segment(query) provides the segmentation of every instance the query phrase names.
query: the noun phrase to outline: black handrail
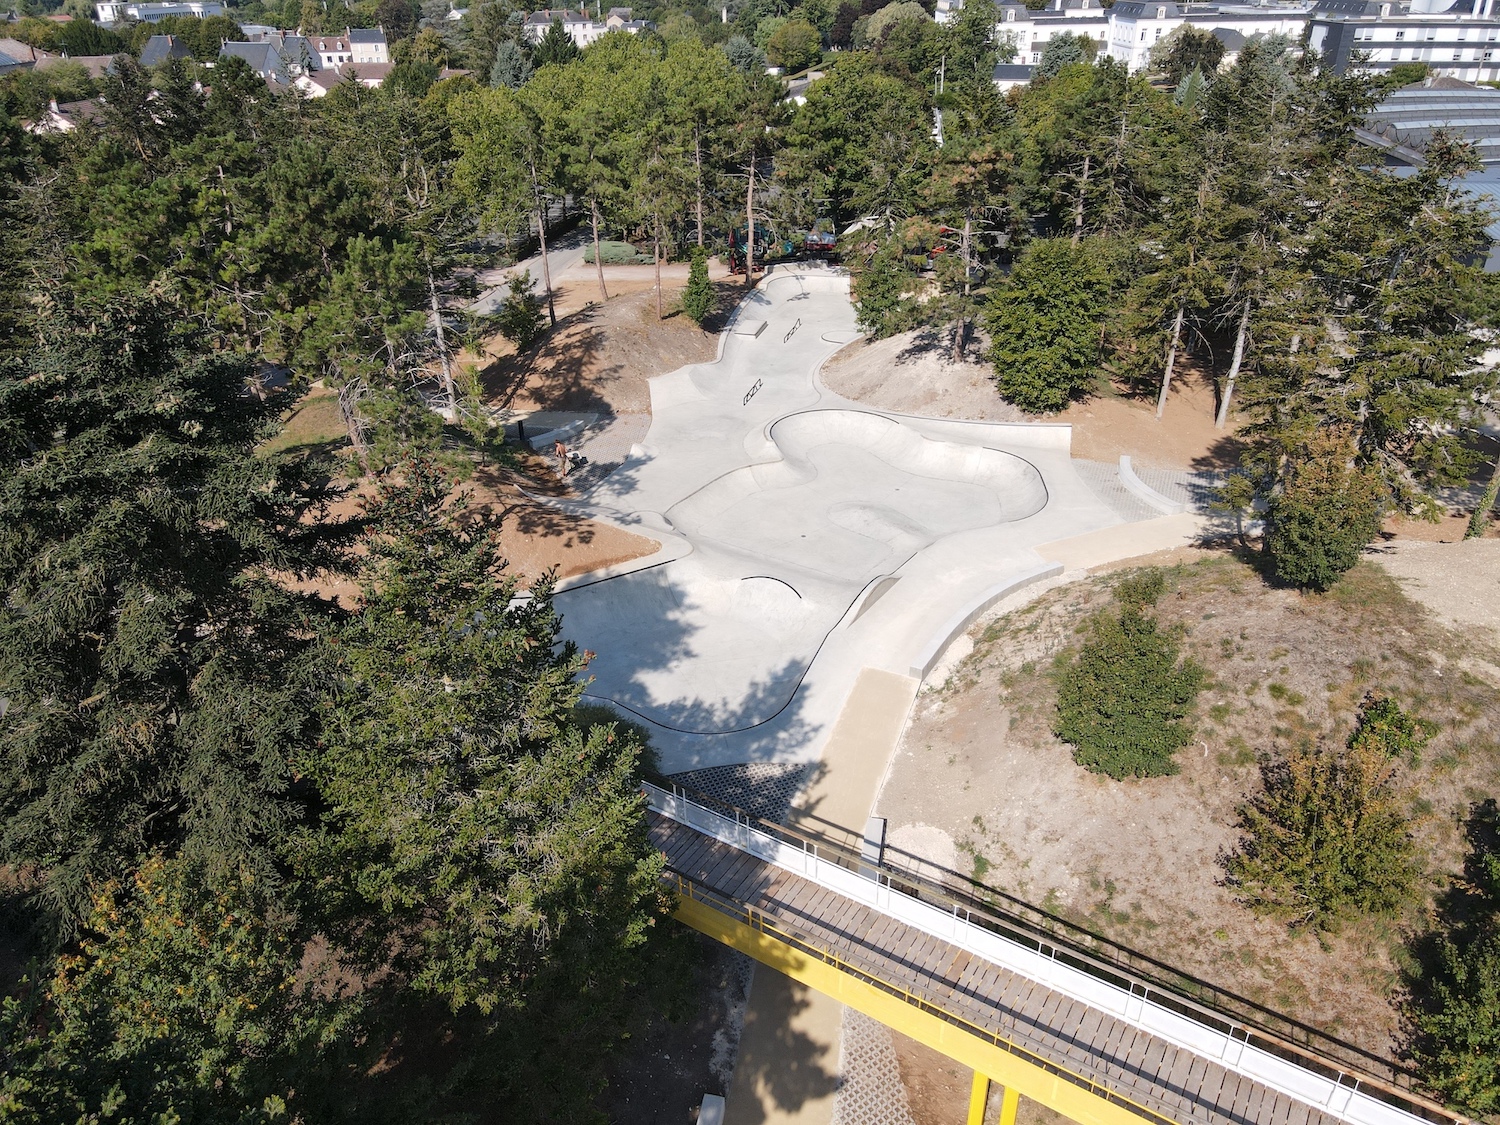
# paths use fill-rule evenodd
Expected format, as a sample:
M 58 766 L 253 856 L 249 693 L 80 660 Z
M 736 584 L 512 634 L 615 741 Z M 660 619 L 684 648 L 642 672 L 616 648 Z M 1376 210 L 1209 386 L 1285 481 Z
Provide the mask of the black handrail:
M 813 849 L 816 855 L 871 877 L 917 900 L 964 912 L 970 922 L 1224 1033 L 1240 1032 L 1246 1042 L 1327 1077 L 1351 1080 L 1366 1093 L 1431 1121 L 1462 1125 L 1471 1121 L 1415 1091 L 1415 1075 L 1390 1060 L 1183 971 L 975 879 L 886 845 L 877 861 L 847 843 L 771 821 L 662 775 L 648 777 L 655 786 L 791 845 Z M 891 852 L 940 874 L 941 882 L 889 859 Z

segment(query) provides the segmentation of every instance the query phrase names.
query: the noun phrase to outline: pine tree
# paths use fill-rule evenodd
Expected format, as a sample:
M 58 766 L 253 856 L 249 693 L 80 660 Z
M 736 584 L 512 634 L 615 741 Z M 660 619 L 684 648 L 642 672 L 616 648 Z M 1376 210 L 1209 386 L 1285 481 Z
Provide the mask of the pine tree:
M 1056 734 L 1073 746 L 1074 759 L 1087 769 L 1116 778 L 1166 776 L 1177 772 L 1174 753 L 1192 739 L 1191 727 L 1185 722 L 1205 678 L 1204 670 L 1192 660 L 1181 661 L 1176 636 L 1162 629 L 1147 611 L 1162 593 L 1164 583 L 1159 570 L 1125 579 L 1117 590 L 1118 611 L 1097 614 L 1089 624 L 1089 638 L 1075 658 L 1062 666 L 1059 675 Z
M 701 248 L 694 248 L 692 255 L 688 281 L 682 296 L 683 309 L 688 317 L 701 326 L 714 310 L 715 297 L 709 278 L 706 252 Z
M 1410 900 L 1422 870 L 1407 811 L 1411 796 L 1401 787 L 1398 763 L 1377 738 L 1360 738 L 1357 732 L 1347 748 L 1302 744 L 1262 763 L 1263 791 L 1240 808 L 1239 826 L 1244 835 L 1241 845 L 1223 861 L 1229 880 L 1252 908 L 1298 928 L 1335 929 L 1344 918 L 1355 913 L 1391 914 Z
M 50 980 L 19 997 L 7 998 L 0 1012 L 0 1104 L 16 1125 L 102 1119 L 127 1123 L 186 1121 L 225 1125 L 286 1115 L 295 1120 L 358 1120 L 344 1068 L 356 1062 L 361 1070 L 376 1061 L 358 1023 L 362 1002 L 342 995 L 335 963 L 322 956 L 303 967 L 309 935 L 299 932 L 295 914 L 271 899 L 263 883 L 243 873 L 216 891 L 193 865 L 152 856 L 128 879 L 107 881 L 95 892 L 78 952 L 60 959 Z
M 303 576 L 336 563 L 337 532 L 311 522 L 331 493 L 315 483 L 328 469 L 315 462 L 284 463 L 255 457 L 254 445 L 274 430 L 286 396 L 246 394 L 252 363 L 210 350 L 163 305 L 113 305 L 91 309 L 53 308 L 36 347 L 0 368 L 0 695 L 8 701 L 0 726 L 0 862 L 41 872 L 41 895 L 57 925 L 66 930 L 86 909 L 90 878 L 109 876 L 152 847 L 180 848 L 212 868 L 268 865 L 279 836 L 300 813 L 288 757 L 309 732 L 308 688 L 315 681 L 312 636 L 328 609 L 316 599 L 291 593 L 270 575 Z
M 1380 531 L 1386 503 L 1386 491 L 1378 476 L 1355 463 L 1355 452 L 1346 433 L 1316 433 L 1294 453 L 1282 487 L 1272 494 L 1267 508 L 1264 550 L 1276 580 L 1304 590 L 1327 591 L 1358 561 L 1360 553 Z
M 364 569 L 365 606 L 338 636 L 323 741 L 299 763 L 324 798 L 322 826 L 292 849 L 304 874 L 349 904 L 350 930 L 341 937 L 372 969 L 397 972 L 409 986 L 458 1010 L 490 1012 L 524 1006 L 528 980 L 570 958 L 594 974 L 639 946 L 661 908 L 657 883 L 661 860 L 646 840 L 637 780 L 643 746 L 625 732 L 603 725 L 585 731 L 572 719 L 585 660 L 571 643 L 560 644 L 549 578 L 535 583 L 524 598 L 496 553 L 496 521 L 450 501 L 452 483 L 433 461 L 416 459 L 386 477 L 368 515 L 375 529 Z M 623 981 L 595 978 L 600 1001 Z

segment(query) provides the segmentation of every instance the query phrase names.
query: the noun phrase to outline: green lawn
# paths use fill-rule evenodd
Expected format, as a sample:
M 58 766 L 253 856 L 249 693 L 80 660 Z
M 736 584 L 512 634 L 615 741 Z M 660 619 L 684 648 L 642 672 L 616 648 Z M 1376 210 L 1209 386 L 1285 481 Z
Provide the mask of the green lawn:
M 339 406 L 337 392 L 316 389 L 309 392 L 286 417 L 281 433 L 263 444 L 258 451 L 263 455 L 322 446 L 341 445 L 347 441 L 347 431 Z

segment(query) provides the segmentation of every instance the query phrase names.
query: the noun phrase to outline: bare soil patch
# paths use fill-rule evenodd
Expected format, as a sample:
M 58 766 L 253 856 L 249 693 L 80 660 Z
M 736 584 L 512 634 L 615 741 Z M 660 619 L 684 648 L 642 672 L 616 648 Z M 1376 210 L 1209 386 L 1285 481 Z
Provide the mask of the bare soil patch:
M 479 356 L 465 356 L 465 361 L 478 362 L 485 395 L 492 405 L 520 411 L 541 410 L 626 414 L 650 412 L 649 379 L 688 364 L 713 361 L 718 351 L 717 324 L 712 321 L 702 329 L 678 309 L 681 291 L 664 287 L 665 319 L 659 320 L 651 281 L 616 281 L 608 283 L 611 299 L 599 305 L 595 283 L 575 279 L 556 286 L 559 324 L 528 352 L 518 354 L 511 343 L 498 335 L 486 341 Z M 727 308 L 742 295 L 733 287 L 720 284 L 720 308 Z
M 1174 380 L 1162 421 L 1155 418 L 1155 399 L 1128 397 L 1114 388 L 1074 404 L 1058 415 L 1033 418 L 1003 400 L 995 389 L 992 366 L 983 359 L 983 340 L 971 342 L 965 362 L 953 363 L 949 337 L 933 330 L 918 330 L 875 341 L 859 340 L 845 347 L 825 364 L 821 376 L 827 388 L 855 401 L 895 412 L 993 422 L 1052 421 L 1072 425 L 1072 456 L 1088 460 L 1115 461 L 1124 453 L 1143 466 L 1168 469 L 1224 468 L 1237 462 L 1242 450 L 1233 436 L 1235 418 L 1223 432 L 1213 426 L 1217 402 L 1215 387 L 1207 371 L 1187 363 Z
M 971 344 L 967 359 L 954 363 L 948 336 L 931 330 L 902 333 L 879 341 L 857 340 L 842 349 L 826 362 L 820 375 L 825 386 L 839 395 L 890 412 L 994 422 L 1021 422 L 1033 420 L 1001 398 L 995 390 L 992 366 L 976 357 L 982 354 L 979 344 Z
M 1303 738 L 1346 739 L 1366 691 L 1389 693 L 1442 730 L 1408 774 L 1420 843 L 1428 859 L 1427 898 L 1460 869 L 1463 848 L 1459 825 L 1471 802 L 1500 787 L 1500 658 L 1493 633 L 1445 628 L 1374 563 L 1364 562 L 1327 596 L 1306 596 L 1268 586 L 1251 566 L 1230 554 L 1198 552 L 1172 566 L 1158 616 L 1185 631 L 1183 648 L 1207 667 L 1213 680 L 1198 701 L 1195 744 L 1180 752 L 1178 776 L 1120 783 L 1082 771 L 1050 729 L 1055 712 L 1054 659 L 1077 642 L 1087 616 L 1111 603 L 1112 576 L 1101 575 L 1049 591 L 1027 606 L 972 630 L 975 649 L 941 689 L 921 694 L 876 808 L 903 839 L 954 849 L 976 877 L 1223 987 L 1313 1024 L 1371 1051 L 1394 1056 L 1397 1019 L 1389 999 L 1398 982 L 1403 927 L 1420 926 L 1430 902 L 1416 904 L 1404 919 L 1364 919 L 1321 941 L 1251 913 L 1220 881 L 1219 857 L 1237 844 L 1236 807 L 1260 786 L 1257 756 Z
M 1072 456 L 1097 461 L 1116 461 L 1124 453 L 1140 466 L 1168 469 L 1221 469 L 1237 464 L 1243 449 L 1233 436 L 1237 421 L 1232 413 L 1225 431 L 1213 426 L 1218 397 L 1211 378 L 1204 370 L 1190 366 L 1175 376 L 1163 417 L 1157 421 L 1154 398 L 1128 397 L 1117 392 L 1097 395 L 1072 406 L 1049 420 L 1073 425 Z

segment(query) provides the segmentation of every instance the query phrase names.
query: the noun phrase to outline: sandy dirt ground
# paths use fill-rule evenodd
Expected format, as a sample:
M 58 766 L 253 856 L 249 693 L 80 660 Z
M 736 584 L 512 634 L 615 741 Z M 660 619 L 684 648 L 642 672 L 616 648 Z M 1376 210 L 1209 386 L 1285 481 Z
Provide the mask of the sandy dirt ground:
M 842 396 L 891 412 L 995 422 L 1027 421 L 1027 416 L 1000 398 L 994 387 L 992 366 L 975 358 L 981 352 L 972 345 L 967 360 L 954 364 L 946 335 L 928 330 L 904 333 L 878 341 L 857 340 L 843 348 L 824 365 L 820 375 L 825 386 Z
M 645 271 L 646 277 L 618 278 L 607 283 L 611 299 L 599 305 L 596 284 L 576 269 L 567 271 L 556 285 L 558 327 L 526 353 L 518 355 L 513 345 L 498 335 L 484 342 L 481 356 L 466 355 L 464 359 L 480 361 L 482 382 L 490 405 L 511 410 L 577 411 L 616 414 L 650 413 L 649 379 L 688 364 L 712 361 L 717 353 L 717 320 L 701 329 L 679 310 L 680 290 L 664 283 L 665 320 L 658 320 L 650 267 L 613 267 L 617 270 Z M 740 297 L 734 286 L 718 284 L 723 310 Z
M 1433 615 L 1451 627 L 1485 629 L 1500 645 L 1500 536 L 1500 527 L 1493 525 L 1487 538 L 1464 541 L 1398 542 L 1374 549 L 1376 559 L 1401 585 L 1406 595 L 1426 607 Z M 1466 526 L 1468 520 L 1455 520 Z
M 1189 369 L 1175 379 L 1162 420 L 1157 421 L 1154 400 L 1100 395 L 1074 405 L 1047 420 L 1072 424 L 1073 430 L 1072 456 L 1089 460 L 1115 461 L 1125 453 L 1139 466 L 1167 469 L 1220 469 L 1237 463 L 1242 447 L 1233 439 L 1234 417 L 1223 432 L 1215 428 L 1216 393 L 1211 381 L 1204 373 Z
M 1396 1016 L 1388 998 L 1396 984 L 1401 926 L 1422 924 L 1423 905 L 1402 919 L 1355 921 L 1321 942 L 1248 911 L 1221 882 L 1220 857 L 1237 844 L 1236 807 L 1260 785 L 1256 756 L 1300 738 L 1346 739 L 1365 691 L 1389 692 L 1442 730 L 1408 776 L 1433 893 L 1458 869 L 1463 849 L 1458 825 L 1474 799 L 1493 792 L 1500 772 L 1500 644 L 1492 633 L 1446 628 L 1373 563 L 1365 562 L 1335 591 L 1319 598 L 1267 587 L 1250 567 L 1230 555 L 1181 550 L 1149 561 L 1174 567 L 1157 614 L 1185 631 L 1184 648 L 1208 668 L 1213 680 L 1199 700 L 1194 744 L 1180 753 L 1178 776 L 1120 783 L 1085 772 L 1051 731 L 1056 689 L 1049 672 L 1056 654 L 1075 644 L 1084 619 L 1110 602 L 1110 574 L 1055 588 L 1020 610 L 974 627 L 975 649 L 942 687 L 920 695 L 875 811 L 888 818 L 892 843 L 947 863 L 1223 987 L 1263 1002 L 1379 1053 L 1393 1053 Z
M 1213 384 L 1204 372 L 1187 366 L 1175 380 L 1162 421 L 1155 418 L 1155 402 L 1116 394 L 1094 396 L 1050 417 L 1032 418 L 1002 400 L 993 386 L 993 369 L 983 358 L 983 340 L 970 344 L 967 362 L 953 363 L 946 334 L 921 329 L 876 341 L 856 340 L 838 353 L 823 366 L 822 381 L 834 392 L 881 409 L 898 412 L 996 422 L 1033 421 L 1069 423 L 1073 428 L 1072 455 L 1087 460 L 1114 461 L 1126 453 L 1140 466 L 1170 469 L 1207 469 L 1224 467 L 1237 461 L 1241 449 L 1233 437 L 1234 420 L 1224 432 L 1213 427 L 1216 399 Z

